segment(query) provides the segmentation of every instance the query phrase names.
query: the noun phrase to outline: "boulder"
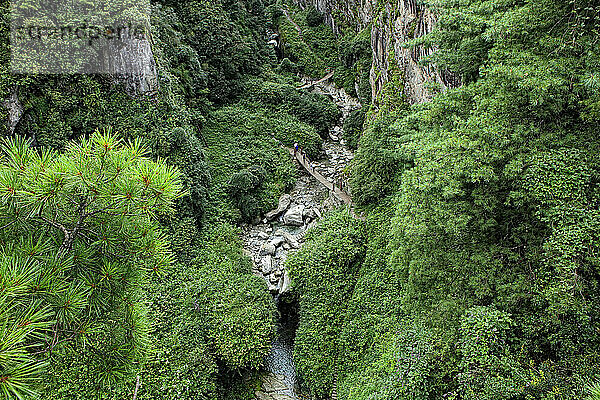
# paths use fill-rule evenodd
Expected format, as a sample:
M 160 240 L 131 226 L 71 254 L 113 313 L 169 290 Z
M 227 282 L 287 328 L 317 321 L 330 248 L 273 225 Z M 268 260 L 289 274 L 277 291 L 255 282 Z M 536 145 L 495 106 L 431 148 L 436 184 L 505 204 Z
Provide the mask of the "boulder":
M 255 400 L 293 400 L 297 397 L 290 396 L 290 389 L 286 383 L 285 376 L 271 373 L 266 373 L 261 376 L 261 388 L 255 392 Z
M 283 217 L 284 222 L 286 225 L 299 226 L 303 226 L 303 217 L 304 205 L 296 205 L 291 207 L 290 207 Z
M 266 233 L 261 231 L 258 233 L 258 237 L 261 239 L 265 240 L 269 238 L 269 235 Z
M 298 249 L 300 246 L 298 242 L 290 233 L 286 232 L 285 231 L 283 236 L 287 243 L 293 248 Z
M 322 217 L 322 215 L 320 211 L 317 207 L 314 207 L 313 209 L 317 219 L 321 219 Z
M 315 219 L 317 216 L 314 210 L 314 208 L 305 208 L 303 212 L 303 216 L 306 220 L 306 218 L 311 219 Z
M 288 232 L 287 232 L 282 229 L 277 229 L 274 235 L 277 237 L 281 237 L 287 242 L 283 244 L 283 247 L 287 250 L 291 246 L 292 248 L 296 248 L 296 249 L 300 247 L 295 237 Z M 285 245 L 287 244 L 288 246 Z
M 265 243 L 260 247 L 259 254 L 260 255 L 274 255 L 276 251 L 276 247 L 273 244 L 269 243 Z
M 270 241 L 270 244 L 276 248 L 280 246 L 281 244 L 285 242 L 285 240 L 283 237 L 279 236 L 277 237 L 276 237 Z
M 267 255 L 267 256 L 261 259 L 261 270 L 263 274 L 263 275 L 267 275 L 271 273 L 273 269 L 272 263 L 272 259 L 270 255 Z
M 269 221 L 273 220 L 274 219 L 288 209 L 292 201 L 292 197 L 288 194 L 283 194 L 279 200 L 278 207 L 274 210 L 270 211 L 266 214 L 265 215 L 265 219 Z
M 289 290 L 290 284 L 289 274 L 288 274 L 286 270 L 284 270 L 283 273 L 282 284 L 281 282 L 280 292 L 281 294 L 285 293 Z
M 275 284 L 271 283 L 267 278 L 267 286 L 269 291 L 273 293 L 278 293 L 278 288 Z

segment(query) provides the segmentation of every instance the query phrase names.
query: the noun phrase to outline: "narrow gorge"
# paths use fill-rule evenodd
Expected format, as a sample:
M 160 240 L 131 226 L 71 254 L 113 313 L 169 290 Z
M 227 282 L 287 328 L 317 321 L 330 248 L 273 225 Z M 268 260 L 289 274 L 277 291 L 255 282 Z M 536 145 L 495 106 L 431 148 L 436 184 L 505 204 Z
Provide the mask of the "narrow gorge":
M 260 224 L 250 224 L 241 226 L 245 252 L 253 261 L 253 273 L 265 279 L 278 311 L 276 338 L 266 359 L 264 369 L 261 376 L 261 389 L 256 392 L 256 400 L 297 400 L 301 392 L 293 360 L 293 344 L 299 316 L 298 303 L 289 292 L 290 284 L 289 272 L 285 269 L 285 262 L 289 253 L 298 250 L 303 245 L 305 233 L 319 221 L 324 214 L 344 204 L 341 198 L 335 195 L 330 186 L 324 185 L 311 176 L 304 167 L 296 163 L 297 168 L 300 176 L 289 193 L 284 194 L 279 200 L 277 208 L 266 213 Z M 309 90 L 314 93 L 331 98 L 342 113 L 338 123 L 333 126 L 322 144 L 321 156 L 309 163 L 333 185 L 347 180 L 347 168 L 353 156 L 344 139 L 343 125 L 350 113 L 361 108 L 359 101 L 351 97 L 342 89 L 327 81 L 323 81 L 311 86 Z M 306 77 L 303 81 L 308 83 L 316 81 Z
M 596 0 L 138 0 L 0 1 L 0 289 L 0 399 L 15 400 L 600 400 L 600 3 Z

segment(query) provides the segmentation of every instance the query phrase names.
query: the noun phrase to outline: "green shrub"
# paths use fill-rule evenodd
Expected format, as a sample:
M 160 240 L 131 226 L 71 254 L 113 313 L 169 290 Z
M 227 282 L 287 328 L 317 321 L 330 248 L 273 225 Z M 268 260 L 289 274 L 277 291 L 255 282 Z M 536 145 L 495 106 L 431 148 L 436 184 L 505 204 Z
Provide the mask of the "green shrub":
M 277 73 L 290 76 L 295 76 L 299 71 L 299 69 L 297 65 L 288 58 L 286 57 L 281 60 L 281 61 L 276 71 Z
M 272 82 L 266 82 L 259 80 L 251 80 L 249 89 L 250 99 L 270 107 L 272 111 L 279 112 L 285 112 L 297 118 L 304 123 L 312 125 L 321 137 L 326 137 L 331 128 L 336 124 L 340 117 L 340 112 L 338 108 L 332 100 L 324 96 L 297 90 L 294 86 L 287 84 L 283 84 Z
M 357 149 L 365 120 L 366 114 L 363 108 L 352 112 L 344 122 L 343 126 L 344 132 L 344 137 L 346 141 L 348 146 L 353 149 Z
M 594 382 L 596 383 L 591 383 L 589 384 L 587 389 L 588 393 L 588 395 L 585 400 L 600 400 L 600 382 Z
M 290 22 L 287 18 L 280 18 L 279 23 L 279 28 L 285 56 L 298 65 L 300 69 L 304 74 L 315 78 L 323 76 L 335 67 L 338 63 L 336 40 L 335 36 L 330 28 L 319 22 L 314 26 L 308 26 L 306 18 L 306 12 L 291 13 L 291 17 L 297 25 L 299 25 L 303 35 L 300 35 L 295 25 Z M 322 15 L 316 12 L 322 22 Z
M 314 7 L 310 5 L 307 9 L 305 17 L 306 24 L 310 27 L 315 27 L 322 23 L 323 23 L 324 18 L 322 14 Z
M 361 367 L 350 372 L 339 385 L 345 398 L 349 400 L 427 400 L 432 398 L 431 376 L 435 363 L 435 338 L 427 328 L 408 321 L 402 321 L 393 329 L 381 335 L 369 352 L 370 356 Z
M 320 398 L 331 395 L 339 354 L 338 337 L 342 328 L 349 297 L 356 281 L 356 274 L 364 251 L 363 244 L 364 238 L 361 224 L 348 215 L 345 209 L 328 216 L 306 235 L 307 241 L 301 249 L 289 258 L 286 265 L 290 272 L 293 290 L 298 294 L 300 307 L 300 320 L 294 344 L 294 357 L 298 371 L 305 384 L 313 394 Z
M 505 399 L 512 399 L 522 395 L 525 387 L 529 386 L 525 380 L 526 376 L 519 362 L 511 352 L 506 341 L 508 332 L 512 324 L 510 317 L 506 313 L 498 311 L 492 308 L 479 306 L 468 309 L 462 319 L 460 329 L 459 350 L 462 356 L 460 363 L 461 371 L 458 376 L 459 390 L 462 398 L 469 400 L 474 399 L 480 400 Z

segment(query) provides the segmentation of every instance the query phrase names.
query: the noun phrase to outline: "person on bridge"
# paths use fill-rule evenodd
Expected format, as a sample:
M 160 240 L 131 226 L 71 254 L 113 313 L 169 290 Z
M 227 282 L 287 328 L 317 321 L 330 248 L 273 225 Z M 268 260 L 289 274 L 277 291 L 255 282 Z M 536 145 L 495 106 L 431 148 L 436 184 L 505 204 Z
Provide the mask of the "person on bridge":
M 298 151 L 298 143 L 295 143 L 294 146 L 294 155 L 296 155 Z

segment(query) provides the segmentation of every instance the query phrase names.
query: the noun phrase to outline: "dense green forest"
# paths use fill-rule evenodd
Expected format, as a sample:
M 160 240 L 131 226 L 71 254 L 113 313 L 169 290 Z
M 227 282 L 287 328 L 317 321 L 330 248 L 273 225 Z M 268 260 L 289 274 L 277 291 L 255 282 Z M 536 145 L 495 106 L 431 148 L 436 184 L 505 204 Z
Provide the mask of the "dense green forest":
M 340 119 L 341 112 L 330 97 L 298 88 L 306 76 L 317 79 L 333 71 L 332 81 L 363 104 L 345 118 L 342 135 L 355 156 L 347 168 L 354 209 L 342 206 L 323 215 L 284 264 L 292 283 L 284 301 L 299 315 L 292 355 L 305 398 L 361 400 L 430 399 L 479 400 L 600 400 L 600 3 L 594 0 L 384 0 L 368 2 L 371 17 L 359 23 L 359 4 L 338 0 L 327 1 L 336 11 L 316 10 L 323 2 L 268 0 L 153 0 L 151 6 L 152 51 L 157 73 L 156 90 L 140 93 L 124 78 L 104 74 L 74 75 L 20 74 L 11 73 L 10 1 L 0 0 L 0 107 L 2 138 L 0 145 L 0 397 L 10 399 L 255 399 L 280 314 L 264 280 L 252 273 L 253 263 L 244 250 L 240 227 L 260 221 L 294 185 L 300 173 L 286 147 L 299 143 L 311 159 L 322 157 L 321 143 Z M 437 20 L 432 31 L 419 32 L 418 23 L 407 22 L 409 39 L 384 54 L 374 44 L 377 25 L 394 32 L 394 21 L 383 18 L 384 12 L 400 15 L 407 9 L 427 10 Z M 432 97 L 415 103 L 408 95 L 412 77 L 397 62 L 400 51 L 432 50 L 419 60 L 419 69 L 443 72 L 452 84 L 425 83 Z M 380 76 L 373 57 L 385 58 L 387 80 L 375 89 Z

